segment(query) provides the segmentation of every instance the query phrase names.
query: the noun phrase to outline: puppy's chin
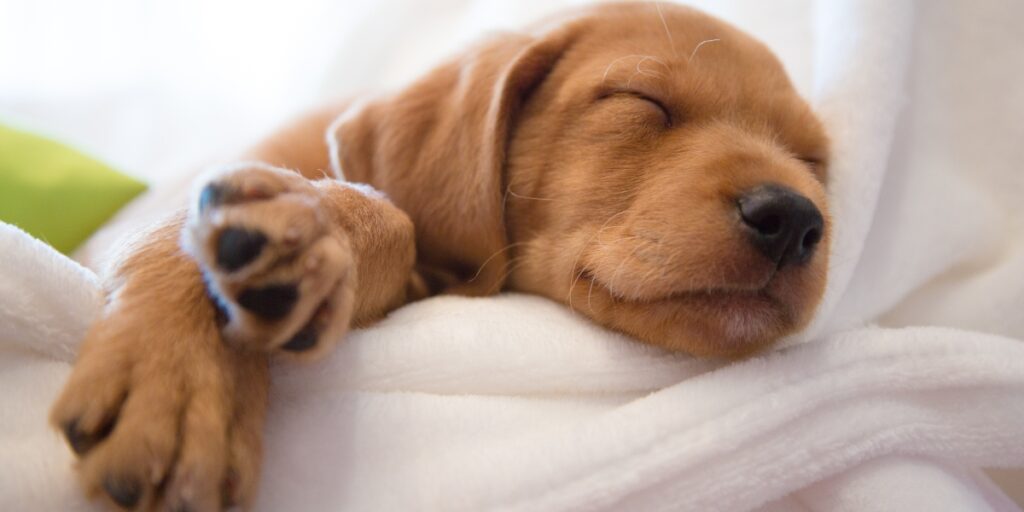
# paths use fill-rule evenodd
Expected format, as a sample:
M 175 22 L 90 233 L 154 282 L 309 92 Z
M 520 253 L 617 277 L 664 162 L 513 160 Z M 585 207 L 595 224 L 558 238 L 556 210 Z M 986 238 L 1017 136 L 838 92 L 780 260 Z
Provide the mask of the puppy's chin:
M 802 275 L 780 274 L 761 290 L 706 290 L 681 292 L 662 297 L 638 299 L 617 297 L 597 279 L 584 274 L 570 292 L 570 307 L 586 313 L 603 325 L 629 334 L 645 342 L 703 357 L 740 358 L 768 348 L 778 340 L 803 328 L 810 320 L 822 295 L 824 280 L 809 281 Z

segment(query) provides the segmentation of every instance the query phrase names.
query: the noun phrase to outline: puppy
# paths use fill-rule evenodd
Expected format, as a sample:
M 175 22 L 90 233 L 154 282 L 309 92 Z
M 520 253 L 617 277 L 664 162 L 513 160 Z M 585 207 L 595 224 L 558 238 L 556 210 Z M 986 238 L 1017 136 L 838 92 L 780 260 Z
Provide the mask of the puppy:
M 487 40 L 393 96 L 326 107 L 294 123 L 240 157 L 239 162 L 199 179 L 191 203 L 122 247 L 106 280 L 109 299 L 104 315 L 89 332 L 69 381 L 53 409 L 51 418 L 79 457 L 78 472 L 85 491 L 123 509 L 214 510 L 253 503 L 259 477 L 261 429 L 267 400 L 268 354 L 307 360 L 323 355 L 354 326 L 366 325 L 407 302 L 442 292 L 481 296 L 509 290 L 538 294 L 560 302 L 599 323 L 648 343 L 701 356 L 739 357 L 760 349 L 806 325 L 823 292 L 831 224 L 826 205 L 827 140 L 821 125 L 794 90 L 779 62 L 764 46 L 725 23 L 681 6 L 630 3 L 603 5 L 572 13 L 531 35 L 504 35 Z

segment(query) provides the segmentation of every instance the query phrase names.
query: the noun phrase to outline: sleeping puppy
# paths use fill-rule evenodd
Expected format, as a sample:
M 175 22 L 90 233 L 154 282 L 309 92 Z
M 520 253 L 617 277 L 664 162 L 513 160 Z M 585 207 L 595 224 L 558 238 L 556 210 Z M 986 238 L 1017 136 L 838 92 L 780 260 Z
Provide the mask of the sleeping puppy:
M 214 510 L 253 503 L 259 478 L 261 431 L 267 399 L 269 353 L 303 360 L 323 356 L 350 328 L 366 325 L 405 303 L 441 292 L 480 296 L 511 290 L 545 296 L 643 342 L 702 356 L 740 357 L 763 348 L 806 325 L 824 290 L 830 227 L 824 187 L 828 145 L 821 126 L 767 48 L 730 26 L 686 7 L 633 3 L 604 5 L 572 13 L 532 35 L 501 35 L 467 51 L 393 96 L 326 107 L 281 130 L 230 165 L 199 179 L 190 205 L 122 245 L 107 280 L 108 302 L 103 316 L 89 332 L 73 372 L 51 415 L 79 458 L 78 473 L 86 492 L 125 509 Z

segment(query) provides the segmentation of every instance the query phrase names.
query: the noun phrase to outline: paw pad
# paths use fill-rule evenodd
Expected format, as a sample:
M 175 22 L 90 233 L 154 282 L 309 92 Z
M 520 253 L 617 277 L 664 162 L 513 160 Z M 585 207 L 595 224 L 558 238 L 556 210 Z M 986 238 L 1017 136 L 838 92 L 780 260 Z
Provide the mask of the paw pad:
M 301 330 L 292 338 L 281 347 L 284 350 L 291 352 L 304 352 L 316 346 L 318 338 L 318 331 L 312 326 L 307 326 Z
M 216 259 L 218 266 L 229 272 L 238 270 L 257 258 L 267 242 L 266 236 L 262 232 L 233 228 L 228 228 L 223 231 L 218 239 L 216 251 Z
M 237 297 L 237 303 L 247 310 L 267 320 L 279 320 L 287 316 L 292 310 L 299 298 L 297 286 L 290 284 L 270 285 L 258 288 L 251 288 L 244 291 Z
M 325 200 L 325 187 L 315 185 L 298 173 L 256 164 L 240 164 L 207 178 L 193 204 L 184 234 L 184 249 L 200 264 L 208 292 L 219 307 L 217 319 L 223 340 L 230 346 L 244 346 L 268 351 L 280 349 L 291 354 L 311 357 L 330 348 L 324 337 L 335 339 L 346 330 L 353 298 L 354 276 L 350 271 L 355 262 L 344 229 L 330 213 L 341 206 Z
M 212 207 L 216 207 L 225 202 L 228 196 L 229 189 L 227 187 L 217 183 L 210 183 L 203 188 L 200 193 L 198 203 L 198 207 L 200 214 L 204 213 Z

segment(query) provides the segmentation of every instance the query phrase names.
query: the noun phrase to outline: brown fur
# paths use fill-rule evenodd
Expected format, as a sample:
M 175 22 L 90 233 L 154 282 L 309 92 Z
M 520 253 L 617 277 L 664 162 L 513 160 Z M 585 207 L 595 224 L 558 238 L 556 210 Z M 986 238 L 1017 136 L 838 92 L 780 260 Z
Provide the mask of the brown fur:
M 807 323 L 822 293 L 827 266 L 828 218 L 824 187 L 828 145 L 819 122 L 794 91 L 780 64 L 764 46 L 720 21 L 686 8 L 663 6 L 666 32 L 652 4 L 612 4 L 578 12 L 535 34 L 498 36 L 445 64 L 398 94 L 364 103 L 329 106 L 280 131 L 242 157 L 264 163 L 234 166 L 202 180 L 232 191 L 230 200 L 201 210 L 196 202 L 124 249 L 109 281 L 110 305 L 84 343 L 72 377 L 51 416 L 82 451 L 79 472 L 87 492 L 126 499 L 125 486 L 137 490 L 139 509 L 188 503 L 192 510 L 217 510 L 225 502 L 251 504 L 259 472 L 259 441 L 267 390 L 266 354 L 312 325 L 320 335 L 315 348 L 294 357 L 319 357 L 353 325 L 362 325 L 411 300 L 437 292 L 486 295 L 505 289 L 534 293 L 559 301 L 600 323 L 646 342 L 699 355 L 736 357 L 763 348 Z M 809 198 L 826 216 L 822 246 L 807 264 L 779 269 L 756 252 L 738 228 L 737 197 L 765 182 L 781 183 Z M 240 308 L 235 298 L 246 289 L 284 281 L 298 283 L 299 299 L 286 318 L 269 322 Z M 218 240 L 226 228 L 240 226 L 266 234 L 266 249 L 243 269 L 227 272 L 214 261 Z M 332 180 L 324 134 L 333 119 L 346 115 L 335 134 L 346 179 L 370 184 L 386 193 L 391 202 L 367 196 Z M 204 280 L 228 313 L 222 318 L 208 297 Z

